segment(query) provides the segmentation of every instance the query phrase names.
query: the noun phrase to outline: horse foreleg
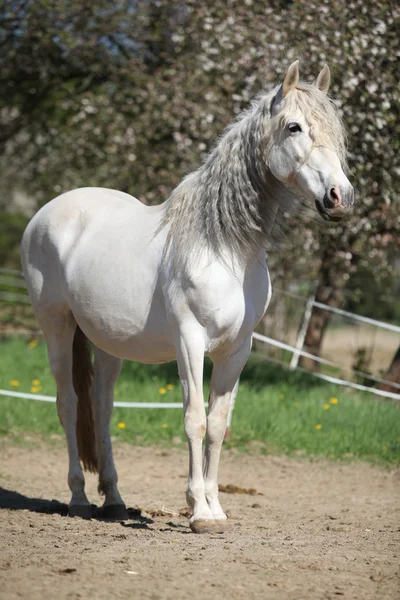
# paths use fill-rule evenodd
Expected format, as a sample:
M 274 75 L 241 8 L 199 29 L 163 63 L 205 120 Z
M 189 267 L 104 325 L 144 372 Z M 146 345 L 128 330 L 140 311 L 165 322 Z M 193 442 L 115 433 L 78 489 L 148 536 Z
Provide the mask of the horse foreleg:
M 227 425 L 225 433 L 224 438 L 225 441 L 229 440 L 231 433 L 231 422 L 238 392 L 239 388 L 239 380 L 237 380 L 237 381 L 232 392 L 230 402 L 227 420 Z
M 226 516 L 220 505 L 218 495 L 218 472 L 221 449 L 226 429 L 227 420 L 230 408 L 232 394 L 233 394 L 241 372 L 247 360 L 251 346 L 251 339 L 246 341 L 234 355 L 222 362 L 215 362 L 213 368 L 209 401 L 209 410 L 207 420 L 207 434 L 204 461 L 204 477 L 206 498 L 214 519 L 224 521 L 226 520 Z
M 195 328 L 189 327 L 187 333 L 181 331 L 177 346 L 178 366 L 182 387 L 184 410 L 184 427 L 189 449 L 189 475 L 186 496 L 188 504 L 193 509 L 193 514 L 190 520 L 190 528 L 196 533 L 213 530 L 215 522 L 205 496 L 205 489 L 202 468 L 202 444 L 206 429 L 206 416 L 204 404 L 203 386 L 204 343 L 201 332 L 196 332 Z
M 97 348 L 95 348 L 94 376 L 91 395 L 94 420 L 99 476 L 99 493 L 104 494 L 105 498 L 102 510 L 102 516 L 106 518 L 123 519 L 127 517 L 126 507 L 120 495 L 117 484 L 118 480 L 117 472 L 114 464 L 110 431 L 110 424 L 113 408 L 113 393 L 115 383 L 120 373 L 122 363 L 121 359 L 113 357 Z

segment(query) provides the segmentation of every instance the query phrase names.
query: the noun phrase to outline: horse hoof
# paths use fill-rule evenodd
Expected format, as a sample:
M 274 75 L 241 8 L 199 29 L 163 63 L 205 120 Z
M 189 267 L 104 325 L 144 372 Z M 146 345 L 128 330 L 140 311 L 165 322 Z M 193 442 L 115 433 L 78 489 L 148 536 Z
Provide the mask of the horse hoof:
M 201 534 L 206 533 L 221 534 L 225 532 L 227 527 L 227 519 L 196 519 L 194 520 L 190 520 L 189 524 L 191 529 L 193 533 Z
M 68 510 L 68 512 L 69 516 L 73 517 L 77 517 L 88 520 L 92 518 L 92 506 L 88 504 L 89 505 L 84 505 L 72 504 L 74 505 L 69 505 Z
M 102 507 L 101 512 L 101 518 L 113 520 L 124 520 L 128 519 L 128 513 L 125 504 L 113 504 L 107 505 Z

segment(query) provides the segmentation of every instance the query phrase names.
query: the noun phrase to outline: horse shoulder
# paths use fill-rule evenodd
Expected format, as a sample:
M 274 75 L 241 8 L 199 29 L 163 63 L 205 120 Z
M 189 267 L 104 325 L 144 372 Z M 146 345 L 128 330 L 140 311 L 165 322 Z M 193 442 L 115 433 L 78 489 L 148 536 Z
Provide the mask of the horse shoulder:
M 212 345 L 219 339 L 224 340 L 249 335 L 264 313 L 270 294 L 269 274 L 266 268 L 252 270 L 251 274 L 229 269 L 222 262 L 205 260 L 200 262 L 188 272 L 180 276 L 179 285 L 175 284 L 166 290 L 166 305 L 174 326 L 179 328 L 186 322 L 195 322 L 201 325 Z

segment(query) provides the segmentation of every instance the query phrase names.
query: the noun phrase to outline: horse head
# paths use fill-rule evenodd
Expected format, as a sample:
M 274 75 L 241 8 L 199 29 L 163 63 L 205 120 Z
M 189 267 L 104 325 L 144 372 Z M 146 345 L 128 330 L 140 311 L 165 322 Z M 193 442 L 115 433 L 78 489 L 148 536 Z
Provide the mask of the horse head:
M 354 202 L 354 190 L 345 174 L 346 164 L 346 150 L 344 129 L 336 107 L 327 95 L 330 80 L 329 66 L 325 65 L 313 84 L 299 83 L 298 60 L 289 67 L 282 84 L 278 87 L 269 107 L 267 163 L 271 172 L 276 179 L 291 187 L 296 194 L 314 202 L 320 215 L 326 220 L 339 221 L 350 209 Z

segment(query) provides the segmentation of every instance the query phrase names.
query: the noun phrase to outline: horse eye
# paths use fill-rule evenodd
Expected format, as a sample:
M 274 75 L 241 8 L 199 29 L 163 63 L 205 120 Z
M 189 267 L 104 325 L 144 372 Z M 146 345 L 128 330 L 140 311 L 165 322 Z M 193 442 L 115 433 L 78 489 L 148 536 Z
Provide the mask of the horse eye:
M 288 127 L 289 131 L 293 133 L 297 132 L 301 132 L 302 131 L 301 126 L 297 123 L 289 123 Z

